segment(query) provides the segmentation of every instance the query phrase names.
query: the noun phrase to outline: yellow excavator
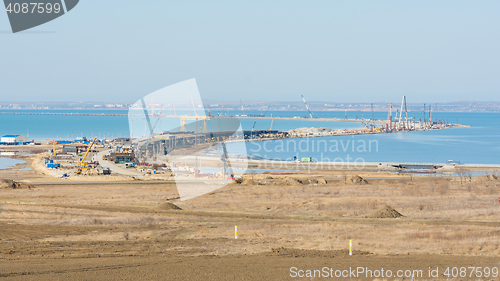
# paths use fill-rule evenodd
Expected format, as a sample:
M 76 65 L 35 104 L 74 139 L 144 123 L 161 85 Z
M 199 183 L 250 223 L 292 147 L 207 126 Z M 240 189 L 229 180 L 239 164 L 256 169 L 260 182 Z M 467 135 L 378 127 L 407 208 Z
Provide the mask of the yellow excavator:
M 84 162 L 87 156 L 95 143 L 97 139 L 97 137 L 95 137 L 91 144 L 88 148 L 85 154 L 79 163 L 78 163 L 74 166 L 79 166 L 78 170 L 74 172 L 76 173 L 74 174 L 81 174 L 83 169 L 89 169 L 89 167 L 81 167 L 85 165 Z

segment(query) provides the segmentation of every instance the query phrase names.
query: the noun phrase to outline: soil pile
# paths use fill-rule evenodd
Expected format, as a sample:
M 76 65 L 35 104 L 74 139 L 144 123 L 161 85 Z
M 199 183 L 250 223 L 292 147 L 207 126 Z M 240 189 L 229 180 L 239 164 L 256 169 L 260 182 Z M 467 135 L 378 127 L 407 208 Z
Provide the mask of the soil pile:
M 308 179 L 300 179 L 298 180 L 301 184 L 306 185 L 313 184 L 317 183 L 317 180 L 311 179 L 312 180 Z
M 491 174 L 489 175 L 484 176 L 484 180 L 489 181 L 499 181 L 499 177 L 495 175 Z
M 251 178 L 241 177 L 234 180 L 234 182 L 238 184 L 246 185 L 250 185 L 254 184 L 253 180 Z
M 325 184 L 327 183 L 325 179 L 324 178 L 321 178 L 317 179 L 301 179 L 297 180 L 302 184 L 304 185 L 319 184 Z
M 319 178 L 317 181 L 317 183 L 321 185 L 326 184 L 327 184 L 327 181 L 323 178 Z
M 292 177 L 288 177 L 286 176 L 281 178 L 275 178 L 268 176 L 266 177 L 254 177 L 254 179 L 245 177 L 238 178 L 234 182 L 238 184 L 245 185 L 267 185 L 272 184 L 277 185 L 296 186 L 316 184 L 321 184 L 319 185 L 327 184 L 326 180 L 322 178 L 318 179 L 300 179 Z
M 235 183 L 243 185 L 261 185 L 265 184 L 265 181 L 261 181 L 259 180 L 266 179 L 272 179 L 272 177 L 264 177 L 255 176 L 251 177 L 242 177 L 235 179 Z
M 280 184 L 292 186 L 302 185 L 302 184 L 298 179 L 289 177 L 285 177 L 281 179 Z
M 244 178 L 241 182 L 242 185 L 252 185 L 256 183 L 251 179 L 249 178 Z
M 0 188 L 21 189 L 29 189 L 33 188 L 33 186 L 11 180 L 5 179 L 0 179 Z
M 165 203 L 163 203 L 158 206 L 158 209 L 163 210 L 182 210 L 181 208 L 171 203 L 167 202 Z
M 378 209 L 369 216 L 367 217 L 374 218 L 398 218 L 403 216 L 403 215 L 388 205 L 385 205 Z
M 369 183 L 364 179 L 358 175 L 357 175 L 353 177 L 352 176 L 351 182 L 354 184 L 360 184 L 358 185 L 367 184 Z

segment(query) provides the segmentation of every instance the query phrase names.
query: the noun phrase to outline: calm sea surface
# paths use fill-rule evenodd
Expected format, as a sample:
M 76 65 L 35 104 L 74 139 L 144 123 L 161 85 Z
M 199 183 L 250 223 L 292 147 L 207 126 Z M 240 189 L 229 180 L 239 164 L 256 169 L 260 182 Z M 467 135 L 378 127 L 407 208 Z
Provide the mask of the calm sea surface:
M 5 169 L 10 168 L 16 165 L 17 164 L 25 162 L 20 160 L 8 158 L 6 157 L 1 157 L 0 155 L 0 169 Z
M 319 161 L 344 161 L 387 162 L 428 162 L 443 163 L 449 160 L 459 160 L 463 163 L 486 164 L 500 164 L 500 113 L 454 113 L 436 112 L 433 119 L 443 119 L 450 123 L 458 123 L 472 126 L 468 128 L 457 128 L 442 130 L 419 132 L 313 138 L 246 143 L 248 153 L 255 157 L 286 160 L 295 157 L 311 157 Z M 28 139 L 42 140 L 47 139 L 71 140 L 81 136 L 107 138 L 126 137 L 130 135 L 127 116 L 84 116 L 62 115 L 0 115 L 0 135 L 13 134 L 28 135 Z M 274 120 L 273 129 L 286 131 L 301 127 L 328 127 L 334 129 L 362 128 L 361 123 L 343 122 L 325 122 L 302 120 Z M 0 109 L 0 112 L 38 112 L 127 114 L 128 110 L 12 110 Z M 292 117 L 297 116 L 303 117 L 308 113 L 304 111 L 275 111 L 266 113 L 266 116 Z M 346 112 L 316 112 L 316 117 L 344 118 Z M 347 118 L 371 118 L 371 112 L 347 112 Z M 255 130 L 270 129 L 271 120 L 257 120 L 255 124 Z M 243 130 L 252 130 L 255 119 L 240 119 Z M 387 112 L 375 112 L 375 119 L 387 119 Z M 423 113 L 413 112 L 409 116 L 418 118 L 425 118 Z M 220 114 L 243 114 L 239 111 L 225 111 Z M 249 114 L 261 114 L 264 112 L 245 112 Z M 217 113 L 212 111 L 213 116 Z

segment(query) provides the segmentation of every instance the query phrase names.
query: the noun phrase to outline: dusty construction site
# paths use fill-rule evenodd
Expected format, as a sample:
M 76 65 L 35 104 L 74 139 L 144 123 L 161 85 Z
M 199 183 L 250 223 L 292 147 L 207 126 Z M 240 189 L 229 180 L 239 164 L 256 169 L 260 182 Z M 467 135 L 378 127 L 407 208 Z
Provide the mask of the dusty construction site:
M 302 269 L 365 267 L 373 269 L 408 270 L 423 270 L 424 276 L 416 280 L 445 280 L 444 270 L 448 267 L 500 267 L 500 235 L 499 212 L 500 181 L 495 170 L 490 170 L 488 175 L 473 176 L 408 175 L 370 171 L 266 172 L 262 174 L 246 175 L 230 184 L 209 194 L 181 202 L 174 182 L 150 178 L 136 179 L 87 177 L 80 180 L 59 179 L 35 170 L 0 170 L 0 205 L 1 213 L 0 276 L 5 279 L 22 280 L 86 279 L 101 280 L 122 280 L 151 279 L 174 280 L 278 280 L 293 279 L 291 268 Z M 440 267 L 439 278 L 426 278 L 429 267 Z M 29 160 L 19 167 L 31 167 L 39 162 Z M 469 277 L 475 280 L 499 280 L 491 275 L 487 278 Z M 344 280 L 374 279 L 361 275 Z M 349 255 L 349 240 L 353 240 L 353 256 Z M 412 280 L 403 276 L 387 280 Z M 238 236 L 235 240 L 235 226 L 239 227 Z M 322 279 L 317 276 L 306 280 Z

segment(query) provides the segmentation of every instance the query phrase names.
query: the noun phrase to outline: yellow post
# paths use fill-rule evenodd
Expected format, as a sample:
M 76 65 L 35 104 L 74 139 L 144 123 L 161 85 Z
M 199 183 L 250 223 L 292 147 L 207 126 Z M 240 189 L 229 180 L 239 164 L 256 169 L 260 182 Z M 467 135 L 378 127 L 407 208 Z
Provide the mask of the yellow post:
M 238 236 L 237 235 L 237 226 L 235 226 L 235 238 L 236 240 Z
M 350 240 L 349 253 L 349 255 L 352 255 L 352 240 Z

